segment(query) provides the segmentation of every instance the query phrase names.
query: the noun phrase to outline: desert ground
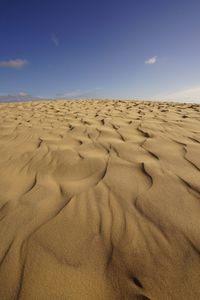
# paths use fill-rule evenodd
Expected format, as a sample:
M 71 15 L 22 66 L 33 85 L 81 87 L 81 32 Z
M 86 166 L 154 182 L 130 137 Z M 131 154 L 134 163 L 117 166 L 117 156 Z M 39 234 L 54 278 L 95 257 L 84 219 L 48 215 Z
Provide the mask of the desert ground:
M 135 300 L 196 300 L 200 299 L 200 106 L 196 104 L 183 104 L 162 102 L 107 100 L 54 100 L 0 104 L 0 300 L 24 300 Z

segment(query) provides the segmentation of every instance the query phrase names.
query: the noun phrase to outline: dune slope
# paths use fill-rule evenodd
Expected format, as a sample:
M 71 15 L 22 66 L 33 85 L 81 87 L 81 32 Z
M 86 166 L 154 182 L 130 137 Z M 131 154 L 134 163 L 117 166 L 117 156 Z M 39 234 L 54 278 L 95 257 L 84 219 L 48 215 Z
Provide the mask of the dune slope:
M 96 300 L 134 300 L 163 300 L 200 299 L 200 106 L 192 104 L 185 104 L 127 101 L 106 101 L 90 100 L 68 101 L 60 100 L 23 103 L 0 103 L 0 299 L 5 300 L 19 299 L 38 300 L 42 299 Z

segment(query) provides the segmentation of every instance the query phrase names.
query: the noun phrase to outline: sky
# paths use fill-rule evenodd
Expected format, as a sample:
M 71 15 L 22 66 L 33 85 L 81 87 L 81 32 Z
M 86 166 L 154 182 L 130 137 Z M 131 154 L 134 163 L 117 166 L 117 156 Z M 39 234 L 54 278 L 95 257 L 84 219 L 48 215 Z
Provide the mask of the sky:
M 165 100 L 200 102 L 200 0 L 194 0 L 86 0 L 50 0 L 25 0 L 0 0 L 0 99 L 5 96 L 11 97 L 72 98 L 158 99 Z

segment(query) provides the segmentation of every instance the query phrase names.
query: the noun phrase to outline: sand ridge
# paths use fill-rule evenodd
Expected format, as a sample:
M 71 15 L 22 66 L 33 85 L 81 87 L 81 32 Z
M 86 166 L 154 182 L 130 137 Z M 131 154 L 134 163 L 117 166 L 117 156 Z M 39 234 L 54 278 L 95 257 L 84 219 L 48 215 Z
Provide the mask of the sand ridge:
M 60 101 L 41 101 L 0 104 L 0 299 L 46 299 L 121 300 L 200 299 L 200 154 L 200 106 L 196 104 L 184 104 L 137 101 L 76 100 L 72 101 L 58 100 Z

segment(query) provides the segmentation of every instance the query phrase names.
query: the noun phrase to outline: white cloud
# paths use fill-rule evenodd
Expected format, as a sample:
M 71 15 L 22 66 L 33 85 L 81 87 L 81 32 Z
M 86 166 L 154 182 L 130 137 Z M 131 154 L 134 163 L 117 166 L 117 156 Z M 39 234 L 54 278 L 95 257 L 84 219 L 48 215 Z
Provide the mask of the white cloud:
M 28 93 L 24 92 L 20 92 L 16 95 L 22 97 L 30 96 Z
M 10 68 L 19 69 L 21 68 L 27 64 L 28 64 L 28 61 L 24 59 L 10 59 L 12 60 L 8 60 L 0 61 L 0 68 Z
M 184 89 L 167 94 L 162 98 L 165 98 L 167 100 L 187 102 L 195 102 L 200 103 L 200 86 L 194 86 L 196 87 L 192 87 L 185 89 Z
M 56 35 L 54 33 L 51 38 L 52 41 L 57 48 L 59 45 L 59 41 Z
M 157 60 L 157 56 L 154 56 L 145 61 L 145 64 L 150 64 L 148 65 L 155 64 Z
M 30 101 L 35 99 L 39 99 L 40 97 L 33 96 L 28 93 L 24 92 L 18 92 L 20 93 L 12 94 L 0 94 L 0 102 L 6 102 L 23 101 Z
M 104 87 L 96 87 L 96 88 L 89 90 L 75 90 L 63 93 L 57 93 L 56 96 L 58 98 L 94 98 L 99 96 L 99 94 L 103 88 Z

